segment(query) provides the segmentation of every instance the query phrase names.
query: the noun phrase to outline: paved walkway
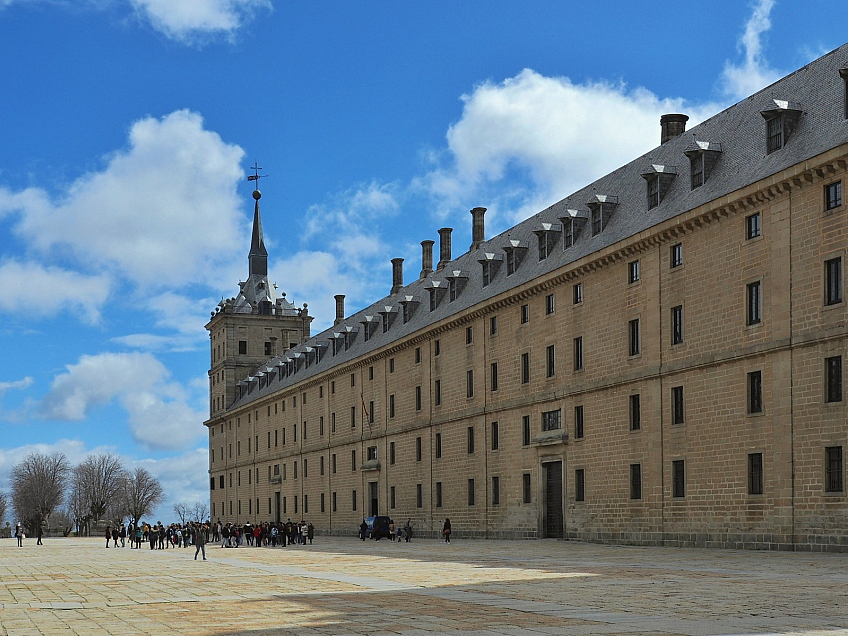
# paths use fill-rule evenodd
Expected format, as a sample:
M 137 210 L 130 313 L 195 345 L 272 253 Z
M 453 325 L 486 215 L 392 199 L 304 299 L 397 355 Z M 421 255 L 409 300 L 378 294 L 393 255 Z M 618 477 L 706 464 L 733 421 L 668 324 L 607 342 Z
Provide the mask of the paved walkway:
M 193 561 L 194 548 L 158 551 L 104 548 L 101 539 L 48 539 L 42 547 L 27 538 L 24 548 L 17 548 L 13 539 L 0 541 L 0 635 L 232 635 L 268 636 L 375 635 L 430 636 L 434 634 L 485 636 L 621 634 L 704 635 L 759 634 L 848 636 L 848 556 L 837 554 L 784 553 L 608 546 L 555 541 L 455 541 L 450 545 L 426 539 L 405 544 L 319 537 L 313 547 L 208 549 L 208 561 Z

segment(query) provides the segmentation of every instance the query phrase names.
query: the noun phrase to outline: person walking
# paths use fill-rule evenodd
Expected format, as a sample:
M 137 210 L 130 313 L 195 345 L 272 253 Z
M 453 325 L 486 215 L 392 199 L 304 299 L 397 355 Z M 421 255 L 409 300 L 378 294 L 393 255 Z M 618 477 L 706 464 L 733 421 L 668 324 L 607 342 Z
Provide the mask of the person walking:
M 24 531 L 22 526 L 20 522 L 18 522 L 15 529 L 15 536 L 17 539 L 17 543 L 18 547 L 22 547 L 22 543 L 24 536 Z M 107 546 L 108 548 L 108 543 Z
M 122 521 L 119 534 L 121 541 L 121 547 L 124 548 L 127 535 L 127 529 L 124 523 Z
M 111 527 L 107 526 L 105 530 L 106 549 L 107 548 L 109 548 L 109 542 L 111 539 Z
M 37 540 L 37 544 L 35 545 L 43 545 L 42 541 L 43 531 L 41 524 L 38 524 L 37 531 L 36 529 Z
M 194 559 L 197 560 L 197 556 L 199 552 L 202 552 L 202 559 L 207 561 L 205 554 L 206 535 L 202 528 L 197 529 L 196 525 L 193 530 L 194 539 L 194 543 L 196 548 Z
M 310 521 L 307 526 L 307 535 L 310 546 L 313 542 L 314 536 L 314 526 L 311 521 Z
M 446 518 L 444 522 L 443 529 L 443 534 L 445 538 L 445 543 L 451 543 L 450 538 L 452 530 L 451 525 L 449 518 Z

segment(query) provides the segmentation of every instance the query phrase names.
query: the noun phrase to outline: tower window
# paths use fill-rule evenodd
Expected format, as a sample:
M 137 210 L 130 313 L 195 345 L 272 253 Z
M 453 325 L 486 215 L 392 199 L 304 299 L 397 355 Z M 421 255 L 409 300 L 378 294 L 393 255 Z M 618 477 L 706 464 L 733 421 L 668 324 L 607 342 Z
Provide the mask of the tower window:
M 783 115 L 779 115 L 766 121 L 767 129 L 767 153 L 771 153 L 782 148 L 784 144 Z
M 247 353 L 247 341 L 239 341 L 238 346 L 238 350 L 240 355 L 246 355 Z
M 825 197 L 825 210 L 830 210 L 842 206 L 842 186 L 841 181 L 837 181 L 837 182 L 826 185 L 824 189 Z

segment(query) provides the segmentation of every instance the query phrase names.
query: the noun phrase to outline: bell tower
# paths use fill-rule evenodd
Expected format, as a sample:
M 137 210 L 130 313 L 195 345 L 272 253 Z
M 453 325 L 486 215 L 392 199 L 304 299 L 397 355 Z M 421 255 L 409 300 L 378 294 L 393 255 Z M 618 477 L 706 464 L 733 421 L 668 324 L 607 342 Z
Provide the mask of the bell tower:
M 211 320 L 205 325 L 210 337 L 210 367 L 209 371 L 210 403 L 210 417 L 205 425 L 211 426 L 219 417 L 223 417 L 238 395 L 237 383 L 267 365 L 270 360 L 310 337 L 310 324 L 314 317 L 308 315 L 307 305 L 297 308 L 285 298 L 285 293 L 278 295 L 277 286 L 269 280 L 267 267 L 268 255 L 264 244 L 259 202 L 262 196 L 258 186 L 260 167 L 253 165 L 254 174 L 247 178 L 256 185 L 252 195 L 255 202 L 251 242 L 248 258 L 248 278 L 240 283 L 237 296 L 222 300 L 211 314 Z

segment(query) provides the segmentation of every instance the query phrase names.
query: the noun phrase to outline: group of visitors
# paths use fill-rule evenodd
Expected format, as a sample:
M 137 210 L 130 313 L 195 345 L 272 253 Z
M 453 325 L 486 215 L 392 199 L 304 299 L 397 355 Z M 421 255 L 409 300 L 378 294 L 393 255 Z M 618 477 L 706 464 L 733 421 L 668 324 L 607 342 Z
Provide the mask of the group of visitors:
M 200 552 L 206 561 L 205 546 L 209 539 L 210 527 L 208 523 L 188 522 L 184 524 L 171 524 L 165 527 L 161 521 L 151 525 L 144 521 L 140 521 L 137 525 L 130 523 L 128 527 L 123 523 L 105 527 L 106 548 L 110 548 L 110 540 L 116 549 L 120 539 L 121 547 L 125 547 L 128 538 L 131 549 L 141 549 L 142 543 L 149 544 L 150 549 L 187 548 L 191 545 L 196 546 L 195 560 Z
M 304 521 L 294 522 L 290 518 L 285 522 L 264 522 L 254 525 L 249 522 L 245 524 L 222 524 L 218 522 L 212 526 L 212 542 L 221 542 L 221 546 L 226 548 L 244 545 L 254 547 L 284 547 L 291 544 L 300 545 L 313 544 L 315 529 L 311 522 Z

